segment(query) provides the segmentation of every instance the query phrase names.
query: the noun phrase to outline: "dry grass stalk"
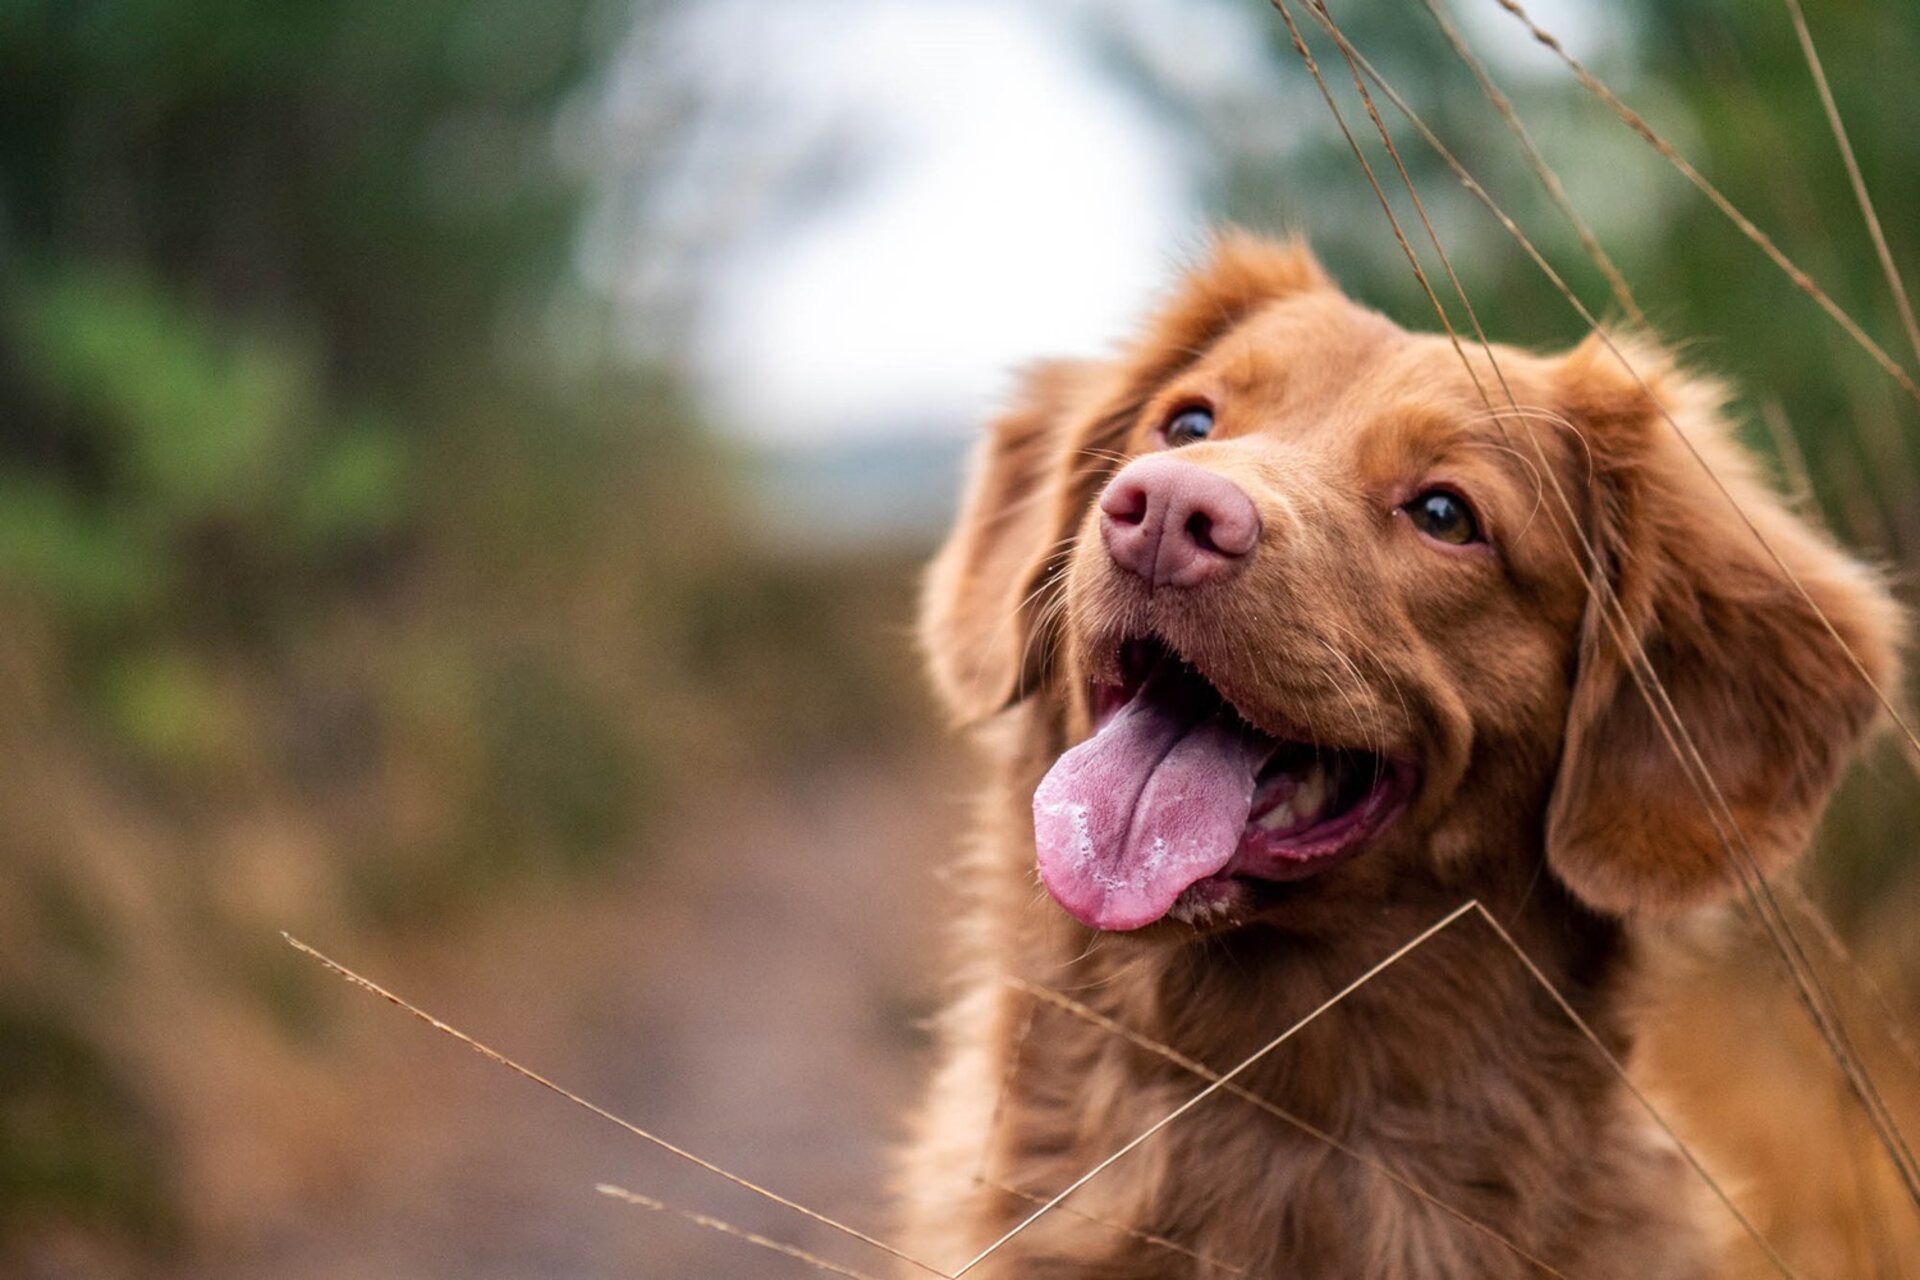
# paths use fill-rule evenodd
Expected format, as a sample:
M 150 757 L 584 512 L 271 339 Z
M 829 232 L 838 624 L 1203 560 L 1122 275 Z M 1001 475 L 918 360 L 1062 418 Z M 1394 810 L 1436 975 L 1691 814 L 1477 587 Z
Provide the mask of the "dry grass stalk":
M 800 1214 L 843 1235 L 862 1242 L 931 1275 L 948 1280 L 952 1277 L 888 1244 L 733 1173 L 602 1108 L 439 1019 L 283 931 L 288 944 L 354 986 L 388 1002 L 495 1063 L 665 1151 L 758 1196 Z
M 797 1247 L 742 1228 L 710 1215 L 677 1207 L 618 1186 L 603 1183 L 596 1185 L 595 1190 L 602 1195 L 639 1207 L 676 1216 L 697 1225 L 798 1260 L 817 1270 L 846 1277 L 850 1280 L 877 1280 L 877 1278 L 816 1255 Z
M 1920 387 L 1905 368 L 1895 361 L 1807 273 L 1796 265 L 1770 238 L 1641 117 L 1579 61 L 1570 54 L 1557 38 L 1537 25 L 1517 0 L 1494 0 L 1524 25 L 1533 39 L 1561 59 L 1585 88 L 1601 101 L 1691 183 L 1786 275 L 1795 287 L 1812 299 L 1919 405 Z

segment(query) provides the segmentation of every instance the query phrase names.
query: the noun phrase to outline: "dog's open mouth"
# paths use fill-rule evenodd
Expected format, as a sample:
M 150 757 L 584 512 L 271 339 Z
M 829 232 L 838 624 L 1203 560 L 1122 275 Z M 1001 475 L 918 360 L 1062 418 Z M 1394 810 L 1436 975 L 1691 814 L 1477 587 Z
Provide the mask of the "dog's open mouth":
M 1121 647 L 1119 683 L 1095 689 L 1095 734 L 1060 757 L 1036 791 L 1034 803 L 1039 870 L 1049 892 L 1075 919 L 1100 930 L 1135 930 L 1170 915 L 1194 915 L 1231 896 L 1240 880 L 1289 881 L 1316 874 L 1355 854 L 1403 810 L 1416 781 L 1413 766 L 1366 751 L 1277 738 L 1255 729 L 1211 683 L 1156 640 L 1134 640 Z

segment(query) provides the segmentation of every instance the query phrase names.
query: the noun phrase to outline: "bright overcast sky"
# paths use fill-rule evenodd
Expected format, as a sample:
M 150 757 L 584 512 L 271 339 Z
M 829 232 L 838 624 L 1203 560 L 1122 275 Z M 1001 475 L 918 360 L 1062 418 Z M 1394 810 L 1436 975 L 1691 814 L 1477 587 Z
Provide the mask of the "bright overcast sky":
M 722 0 L 689 9 L 666 40 L 670 57 L 701 62 L 708 89 L 724 95 L 745 84 L 757 105 L 776 104 L 763 127 L 803 134 L 851 121 L 870 163 L 858 164 L 846 187 L 800 217 L 766 223 L 707 260 L 689 348 L 709 404 L 723 426 L 756 438 L 782 442 L 917 431 L 961 431 L 977 422 L 1007 386 L 1009 370 L 1038 356 L 1097 352 L 1118 336 L 1168 270 L 1203 234 L 1193 181 L 1169 128 L 1098 64 L 1068 26 L 1069 9 L 1003 0 L 813 0 L 798 7 Z M 724 148 L 688 150 L 691 162 L 721 168 L 735 163 Z M 710 218 L 710 197 L 681 216 Z M 767 145 L 739 139 L 749 153 Z
M 710 384 L 722 409 L 750 429 L 781 435 L 955 424 L 976 418 L 1009 367 L 1040 354 L 1087 352 L 1122 325 L 1198 226 L 1189 186 L 1164 127 L 1085 64 L 1057 32 L 1016 5 L 929 8 L 918 12 L 880 4 L 881 20 L 842 32 L 815 52 L 854 93 L 868 94 L 901 145 L 897 161 L 835 211 L 743 264 L 716 294 Z M 744 366 L 757 371 L 752 382 L 734 383 L 727 371 Z
M 753 0 L 701 0 L 654 34 L 612 110 L 641 111 L 667 78 L 717 105 L 678 147 L 682 172 L 663 197 L 669 235 L 651 227 L 632 267 L 615 269 L 644 297 L 647 281 L 690 271 L 680 242 L 705 240 L 691 330 L 680 338 L 718 424 L 754 439 L 786 443 L 969 429 L 993 406 L 1018 364 L 1043 355 L 1097 353 L 1123 332 L 1173 263 L 1190 254 L 1204 237 L 1195 170 L 1168 126 L 1097 60 L 1073 26 L 1077 0 L 809 0 L 799 5 Z M 1124 0 L 1123 10 L 1187 51 L 1175 56 L 1183 76 L 1272 75 L 1256 50 L 1267 7 L 1188 0 Z M 753 211 L 756 167 L 803 157 L 836 131 L 853 133 L 852 176 L 794 215 Z M 1539 4 L 1579 46 L 1585 3 Z

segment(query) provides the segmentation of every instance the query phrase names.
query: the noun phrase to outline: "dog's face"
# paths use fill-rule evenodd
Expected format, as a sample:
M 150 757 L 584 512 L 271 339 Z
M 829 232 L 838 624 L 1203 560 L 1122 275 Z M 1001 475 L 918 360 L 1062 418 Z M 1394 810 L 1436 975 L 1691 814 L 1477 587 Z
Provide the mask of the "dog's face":
M 930 579 L 925 625 L 937 677 L 958 709 L 976 714 L 1025 699 L 1062 746 L 1033 797 L 1038 871 L 1057 903 L 1089 927 L 1231 927 L 1301 903 L 1387 895 L 1411 872 L 1457 880 L 1526 874 L 1543 852 L 1569 888 L 1612 910 L 1693 902 L 1737 885 L 1728 853 L 1743 842 L 1767 870 L 1796 851 L 1874 706 L 1873 694 L 1772 559 L 1777 554 L 1876 678 L 1891 679 L 1894 611 L 1872 579 L 1794 518 L 1753 479 L 1715 420 L 1712 391 L 1645 350 L 1634 360 L 1658 402 L 1601 342 L 1549 359 L 1506 348 L 1460 351 L 1445 337 L 1411 334 L 1344 298 L 1298 246 L 1226 239 L 1123 359 L 1107 365 L 1046 366 L 1031 376 L 1027 405 L 998 424 L 957 532 Z M 1737 826 L 1712 820 L 1672 748 L 1697 749 Z M 1689 737 L 1670 744 L 1640 687 L 1670 699 Z M 1688 449 L 1700 450 L 1756 527 L 1746 526 Z
M 1065 574 L 1064 658 L 1075 736 L 1092 733 L 1050 772 L 1035 802 L 1040 870 L 1049 889 L 1078 919 L 1101 928 L 1136 928 L 1171 914 L 1187 920 L 1239 918 L 1268 885 L 1321 875 L 1365 853 L 1385 872 L 1453 815 L 1470 761 L 1545 777 L 1565 714 L 1569 660 L 1585 597 L 1578 562 L 1546 517 L 1542 467 L 1554 469 L 1565 493 L 1578 493 L 1576 443 L 1544 415 L 1501 417 L 1477 397 L 1474 375 L 1496 396 L 1499 385 L 1483 359 L 1470 374 L 1445 338 L 1410 335 L 1326 288 L 1278 299 L 1227 332 L 1149 397 L 1117 448 L 1128 457 L 1081 519 Z M 1512 350 L 1498 364 L 1522 406 L 1553 403 L 1552 367 Z

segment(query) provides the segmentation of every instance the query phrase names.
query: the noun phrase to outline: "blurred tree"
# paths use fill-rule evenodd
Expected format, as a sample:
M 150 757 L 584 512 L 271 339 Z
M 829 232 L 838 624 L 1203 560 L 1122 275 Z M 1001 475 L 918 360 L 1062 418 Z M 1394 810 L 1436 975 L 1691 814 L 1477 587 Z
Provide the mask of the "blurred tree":
M 1778 398 L 1798 435 L 1824 506 L 1852 535 L 1908 562 L 1920 552 L 1920 471 L 1916 470 L 1915 408 L 1889 379 L 1705 201 L 1688 199 L 1649 252 L 1643 275 L 1659 281 L 1671 330 L 1715 335 L 1710 355 L 1757 395 Z M 1645 5 L 1649 69 L 1682 95 L 1696 135 L 1689 149 L 1705 159 L 1708 174 L 1893 355 L 1911 368 L 1916 356 L 1904 335 L 1785 4 L 1714 3 L 1690 6 Z M 1914 223 L 1900 214 L 1920 198 L 1920 154 L 1912 144 L 1912 121 L 1920 116 L 1920 82 L 1909 72 L 1920 52 L 1920 28 L 1911 9 L 1879 5 L 1811 5 L 1808 21 L 1895 258 L 1914 280 Z
M 0 152 L 13 271 L 48 271 L 75 260 L 152 274 L 193 303 L 309 334 L 323 357 L 325 382 L 349 395 L 413 400 L 491 351 L 503 305 L 518 291 L 547 289 L 568 252 L 574 199 L 555 171 L 549 139 L 553 111 L 588 69 L 584 1 L 428 0 L 397 7 L 368 0 L 154 2 L 150 0 L 15 0 L 0 9 Z
M 1343 134 L 1271 6 L 1256 6 L 1253 37 L 1202 75 L 1188 63 L 1186 42 L 1168 38 L 1155 5 L 1090 9 L 1083 19 L 1115 68 L 1190 132 L 1198 152 L 1212 159 L 1204 196 L 1212 215 L 1258 227 L 1300 229 L 1344 284 L 1412 327 L 1431 328 L 1437 323 Z M 1582 295 L 1607 311 L 1601 275 L 1583 256 L 1573 230 L 1550 205 L 1503 124 L 1421 0 L 1348 0 L 1328 6 L 1340 29 L 1521 224 Z M 1515 52 L 1515 40 L 1487 40 L 1489 23 L 1506 20 L 1490 4 L 1439 2 L 1440 11 L 1471 42 L 1562 174 L 1581 213 L 1618 244 L 1655 239 L 1673 194 L 1661 163 L 1586 111 L 1568 77 L 1542 73 Z M 1385 96 L 1370 85 L 1377 107 L 1470 295 L 1495 336 L 1539 344 L 1576 339 L 1583 330 L 1577 317 Z M 1314 22 L 1305 0 L 1290 0 L 1289 10 L 1416 252 L 1440 286 L 1445 276 L 1339 51 Z M 1583 21 L 1575 44 L 1605 77 L 1637 70 L 1645 26 L 1610 9 L 1608 19 Z M 1673 102 L 1663 82 L 1634 81 L 1657 115 Z
M 583 200 L 560 163 L 563 122 L 602 92 L 599 59 L 653 8 L 538 0 L 0 0 L 0 674 L 9 710 L 0 731 L 0 1272 L 32 1265 L 37 1241 L 124 1239 L 134 1254 L 201 1210 L 188 1178 L 202 1075 L 256 1054 L 282 1074 L 326 1043 L 325 1007 L 278 940 L 278 928 L 413 929 L 512 885 L 523 891 L 614 866 L 641 848 L 647 819 L 679 789 L 897 723 L 857 647 L 898 648 L 868 575 L 762 566 L 733 517 L 728 461 L 704 436 L 673 369 L 618 356 L 598 299 L 574 276 Z M 308 1109 L 293 1080 L 251 1105 Z
M 315 0 L 291 3 L 20 0 L 0 7 L 0 267 L 9 358 L 0 367 L 0 458 L 11 464 L 0 568 L 24 574 L 68 611 L 165 610 L 167 600 L 217 601 L 226 624 L 257 624 L 275 592 L 308 594 L 329 569 L 398 531 L 405 477 L 420 436 L 493 375 L 503 321 L 549 296 L 569 251 L 574 204 L 548 146 L 553 111 L 587 69 L 581 0 L 537 4 L 436 0 L 402 6 Z
M 151 830 L 141 904 L 118 912 L 94 890 L 106 854 L 85 828 L 66 841 L 44 835 L 89 788 L 115 789 L 115 761 L 134 766 L 133 811 L 170 814 L 188 848 L 217 839 L 223 815 L 288 793 L 326 798 L 326 779 L 347 776 L 360 808 L 393 741 L 391 689 L 421 683 L 423 668 L 324 658 L 341 626 L 419 576 L 418 566 L 476 555 L 471 506 L 541 484 L 570 492 L 561 521 L 586 531 L 624 501 L 634 419 L 680 415 L 680 403 L 604 377 L 590 387 L 566 383 L 525 339 L 566 280 L 577 202 L 550 145 L 555 115 L 593 69 L 585 0 L 84 0 L 12 0 L 0 5 L 0 613 L 7 672 L 42 684 L 10 691 L 9 746 L 42 766 L 8 782 L 0 891 L 26 906 L 0 959 L 0 1269 L 16 1238 L 65 1220 L 142 1230 L 167 1214 L 156 1150 L 178 1137 L 140 1114 L 167 1099 L 114 1078 L 143 1035 L 138 984 L 153 944 L 186 931 L 275 1018 L 292 1011 L 260 927 L 219 906 L 218 869 L 203 856 L 165 856 L 164 826 Z M 515 795 L 526 809 L 513 829 L 369 841 L 414 866 L 466 866 L 476 844 L 600 858 L 625 835 L 637 790 L 632 745 L 542 639 L 471 634 L 445 604 L 429 614 L 468 667 L 500 673 L 466 692 L 447 732 L 491 743 L 447 792 Z M 451 464 L 504 432 L 543 440 L 571 430 L 572 446 L 516 448 L 517 471 Z M 51 1022 L 29 987 L 78 996 Z M 538 529 L 530 555 L 551 573 L 558 543 Z M 655 455 L 688 436 L 669 422 L 651 435 Z M 105 944 L 68 948 L 76 919 Z M 447 644 L 423 646 L 430 666 L 447 663 Z M 456 475 L 477 486 L 461 494 L 440 487 Z

